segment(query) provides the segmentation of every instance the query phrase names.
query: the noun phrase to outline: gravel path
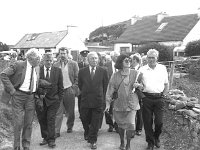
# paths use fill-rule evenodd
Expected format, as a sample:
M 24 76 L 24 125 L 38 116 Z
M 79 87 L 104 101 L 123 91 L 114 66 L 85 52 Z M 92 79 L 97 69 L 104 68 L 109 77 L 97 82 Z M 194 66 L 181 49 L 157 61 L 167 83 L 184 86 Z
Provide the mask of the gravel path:
M 66 132 L 67 128 L 65 122 L 66 124 L 66 118 L 64 118 L 61 130 L 61 137 L 57 138 L 56 141 L 56 148 L 53 149 L 56 150 L 90 150 L 89 144 L 84 140 L 83 134 L 83 130 L 81 122 L 79 118 L 77 117 L 79 116 L 77 108 L 76 109 L 76 116 L 74 128 L 72 133 L 68 133 Z M 97 144 L 97 150 L 119 150 L 119 147 L 118 149 L 120 143 L 119 136 L 116 132 L 111 132 L 113 133 L 107 132 L 107 130 L 108 126 L 104 122 L 102 126 L 102 128 L 99 132 L 99 134 Z M 36 124 L 33 130 L 31 145 L 31 150 L 46 150 L 50 148 L 47 145 L 43 146 L 38 145 L 42 140 L 40 132 L 40 128 L 38 124 Z M 144 131 L 141 136 L 135 136 L 135 137 L 131 142 L 131 146 L 132 150 L 145 150 L 147 146 L 147 145 L 145 141 Z M 164 148 L 162 147 L 158 149 L 160 150 L 164 150 Z

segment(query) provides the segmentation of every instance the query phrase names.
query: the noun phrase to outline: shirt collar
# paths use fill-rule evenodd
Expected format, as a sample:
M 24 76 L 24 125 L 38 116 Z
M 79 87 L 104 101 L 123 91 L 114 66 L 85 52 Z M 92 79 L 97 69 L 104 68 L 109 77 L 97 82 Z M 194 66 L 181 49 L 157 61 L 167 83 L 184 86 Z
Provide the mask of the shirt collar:
M 45 72 L 47 68 L 44 66 L 44 67 Z M 50 66 L 49 71 L 51 71 L 51 67 Z
M 27 59 L 27 67 L 30 67 L 31 69 L 32 66 Z
M 90 72 L 93 67 L 91 66 L 89 66 Z M 94 72 L 96 69 L 96 67 L 94 67 Z

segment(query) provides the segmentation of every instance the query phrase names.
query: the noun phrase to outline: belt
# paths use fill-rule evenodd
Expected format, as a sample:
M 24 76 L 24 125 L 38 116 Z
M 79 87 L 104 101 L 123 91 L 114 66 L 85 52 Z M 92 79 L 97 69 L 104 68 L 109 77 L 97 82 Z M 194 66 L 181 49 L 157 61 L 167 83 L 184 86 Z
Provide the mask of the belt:
M 163 93 L 151 93 L 143 92 L 145 96 L 155 98 L 161 98 L 163 95 Z
M 25 94 L 30 95 L 34 94 L 36 92 L 24 91 L 23 91 L 19 89 L 16 90 L 18 91 Z

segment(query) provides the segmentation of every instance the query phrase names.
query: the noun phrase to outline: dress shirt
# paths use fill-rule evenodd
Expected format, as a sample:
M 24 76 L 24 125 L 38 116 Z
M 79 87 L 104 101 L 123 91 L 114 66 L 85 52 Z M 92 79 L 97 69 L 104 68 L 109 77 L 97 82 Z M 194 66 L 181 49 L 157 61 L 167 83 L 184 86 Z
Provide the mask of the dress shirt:
M 32 68 L 31 64 L 27 61 L 26 71 L 25 76 L 25 78 L 20 88 L 18 89 L 22 91 L 29 92 L 30 91 L 29 87 L 31 82 L 31 72 Z M 32 77 L 34 82 L 33 83 L 33 92 L 37 91 L 36 90 L 37 76 L 35 69 L 34 67 L 33 70 L 33 76 Z
M 47 74 L 47 69 L 44 65 L 44 73 L 45 79 Z M 51 67 L 50 67 L 48 71 L 49 72 L 49 76 L 50 78 Z
M 95 75 L 96 67 L 89 66 L 90 71 L 90 75 L 93 67 L 94 69 L 94 73 Z

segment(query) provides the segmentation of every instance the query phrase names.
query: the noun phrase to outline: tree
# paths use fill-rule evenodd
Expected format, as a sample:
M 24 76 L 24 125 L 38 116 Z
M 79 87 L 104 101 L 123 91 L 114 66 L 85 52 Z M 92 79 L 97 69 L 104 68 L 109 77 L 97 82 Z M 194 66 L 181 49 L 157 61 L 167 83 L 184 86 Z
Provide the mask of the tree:
M 9 49 L 8 45 L 4 44 L 1 42 L 0 43 L 0 51 L 8 51 Z
M 185 55 L 188 56 L 193 56 L 200 55 L 200 40 L 196 40 L 198 41 L 193 41 L 188 43 L 186 46 L 185 51 Z
M 159 51 L 159 57 L 158 61 L 172 61 L 173 59 L 173 48 L 169 46 L 162 45 L 158 43 L 151 43 L 147 44 L 143 46 L 138 49 L 138 53 L 142 54 L 142 53 L 146 55 L 148 50 L 151 49 L 155 49 Z

